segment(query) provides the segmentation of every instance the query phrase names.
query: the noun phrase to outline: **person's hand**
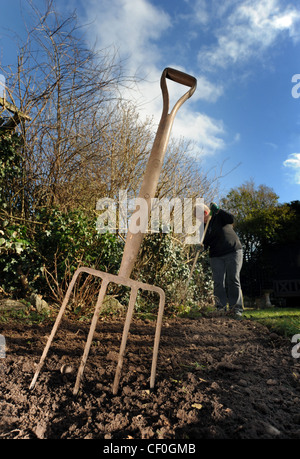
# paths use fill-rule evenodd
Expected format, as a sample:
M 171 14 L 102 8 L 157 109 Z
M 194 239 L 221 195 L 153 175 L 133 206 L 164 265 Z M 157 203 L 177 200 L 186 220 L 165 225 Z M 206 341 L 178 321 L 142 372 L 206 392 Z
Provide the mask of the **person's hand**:
M 219 212 L 219 208 L 216 203 L 212 202 L 210 205 L 210 214 L 213 215 L 217 214 Z
M 204 244 L 202 243 L 198 244 L 197 243 L 196 249 L 197 247 L 197 251 L 202 252 L 204 249 Z

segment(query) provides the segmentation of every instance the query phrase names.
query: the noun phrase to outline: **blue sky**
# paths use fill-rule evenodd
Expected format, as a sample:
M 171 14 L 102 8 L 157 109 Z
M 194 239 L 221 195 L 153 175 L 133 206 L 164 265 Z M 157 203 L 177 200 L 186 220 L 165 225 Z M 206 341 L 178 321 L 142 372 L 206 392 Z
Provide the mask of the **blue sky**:
M 218 175 L 221 169 L 224 176 L 220 181 L 221 193 L 225 193 L 253 178 L 256 185 L 264 184 L 274 189 L 282 203 L 300 199 L 300 84 L 300 26 L 300 2 L 285 0 L 77 0 L 56 0 L 56 7 L 66 15 L 76 9 L 80 23 L 89 25 L 83 29 L 86 40 L 102 49 L 107 47 L 124 59 L 126 73 L 137 75 L 144 78 L 135 89 L 125 95 L 135 101 L 141 116 L 151 116 L 158 123 L 161 115 L 162 103 L 159 82 L 162 71 L 165 67 L 173 67 L 195 76 L 198 81 L 197 91 L 178 112 L 171 135 L 189 139 L 194 142 L 193 156 L 202 160 L 204 170 L 213 171 Z M 25 32 L 22 15 L 26 17 L 26 0 L 0 0 L 0 54 L 1 64 L 14 64 L 16 60 L 16 50 L 12 37 L 14 32 L 22 36 Z M 171 85 L 175 100 L 183 88 L 179 85 Z M 33 0 L 39 9 L 43 9 L 44 0 Z

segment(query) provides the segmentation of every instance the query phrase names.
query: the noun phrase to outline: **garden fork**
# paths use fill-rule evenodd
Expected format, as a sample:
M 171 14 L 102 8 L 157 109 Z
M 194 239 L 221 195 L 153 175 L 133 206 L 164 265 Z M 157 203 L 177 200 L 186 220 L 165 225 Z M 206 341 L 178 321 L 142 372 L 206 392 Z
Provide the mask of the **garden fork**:
M 29 388 L 34 388 L 36 381 L 65 310 L 75 283 L 80 273 L 84 272 L 102 279 L 101 285 L 89 332 L 81 362 L 78 371 L 73 393 L 77 395 L 89 352 L 97 322 L 109 283 L 114 283 L 126 286 L 131 288 L 130 298 L 126 316 L 118 359 L 112 391 L 114 395 L 118 392 L 119 383 L 128 334 L 138 290 L 140 289 L 155 292 L 160 296 L 155 335 L 150 380 L 150 389 L 154 389 L 158 350 L 165 299 L 165 294 L 161 288 L 134 280 L 130 278 L 144 235 L 145 231 L 134 231 L 130 224 L 126 239 L 119 274 L 115 275 L 85 267 L 79 268 L 74 274 L 59 312 Z M 176 113 L 183 103 L 192 96 L 196 89 L 197 81 L 194 77 L 174 69 L 166 68 L 162 74 L 160 83 L 163 97 L 163 110 L 150 156 L 148 160 L 141 188 L 138 197 L 144 199 L 147 204 L 148 215 L 143 216 L 147 223 L 151 212 L 152 199 L 154 198 L 171 130 Z M 169 114 L 169 95 L 166 82 L 167 78 L 190 88 L 176 103 Z

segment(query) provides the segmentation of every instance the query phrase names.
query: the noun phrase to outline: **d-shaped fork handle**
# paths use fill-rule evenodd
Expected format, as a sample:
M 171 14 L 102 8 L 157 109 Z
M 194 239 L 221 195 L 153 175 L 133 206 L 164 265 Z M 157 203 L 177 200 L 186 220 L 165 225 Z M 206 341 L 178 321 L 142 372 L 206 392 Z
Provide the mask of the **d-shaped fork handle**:
M 163 77 L 164 76 L 173 81 L 183 85 L 188 86 L 195 89 L 196 87 L 197 81 L 194 77 L 190 75 L 175 69 L 170 68 L 166 68 L 163 73 Z
M 174 117 L 176 113 L 180 107 L 186 100 L 192 96 L 196 89 L 197 81 L 194 77 L 190 75 L 175 69 L 169 68 L 165 68 L 162 74 L 160 83 L 162 91 L 163 99 L 163 110 L 161 123 L 165 116 L 167 116 L 169 109 L 169 94 L 167 85 L 166 78 L 178 83 L 192 88 L 184 94 L 177 102 L 174 106 L 170 114 L 173 119 L 168 122 L 172 122 Z

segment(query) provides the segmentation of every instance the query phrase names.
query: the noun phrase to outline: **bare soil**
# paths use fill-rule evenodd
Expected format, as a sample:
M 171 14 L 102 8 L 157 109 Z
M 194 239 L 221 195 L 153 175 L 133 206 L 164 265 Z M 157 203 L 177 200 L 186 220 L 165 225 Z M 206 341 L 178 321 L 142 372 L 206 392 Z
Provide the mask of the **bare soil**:
M 300 361 L 291 355 L 292 344 L 289 340 L 269 332 L 267 328 L 253 321 L 203 317 L 199 319 L 164 319 L 160 344 L 155 389 L 149 390 L 155 323 L 134 319 L 130 329 L 118 395 L 112 396 L 112 387 L 124 320 L 99 320 L 85 370 L 80 391 L 76 398 L 72 393 L 78 368 L 89 329 L 89 324 L 64 320 L 59 329 L 34 389 L 29 391 L 29 386 L 52 327 L 51 323 L 31 326 L 20 323 L 6 323 L 0 327 L 0 332 L 6 339 L 6 357 L 0 359 L 0 439 L 7 439 L 179 439 L 300 439 Z M 61 366 L 67 362 L 75 370 L 69 374 L 61 374 Z

